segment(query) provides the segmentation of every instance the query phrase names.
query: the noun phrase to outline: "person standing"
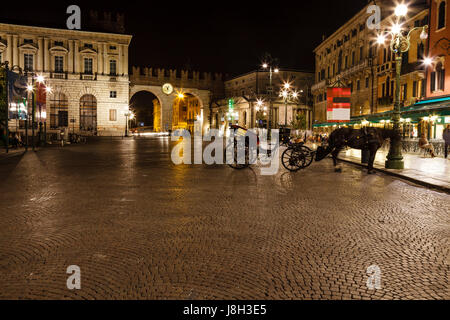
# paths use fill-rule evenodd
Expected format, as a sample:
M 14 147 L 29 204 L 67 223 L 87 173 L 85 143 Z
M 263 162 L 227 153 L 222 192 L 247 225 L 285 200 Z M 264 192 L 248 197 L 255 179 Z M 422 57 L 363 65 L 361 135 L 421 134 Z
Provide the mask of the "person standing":
M 444 149 L 445 157 L 447 160 L 448 154 L 448 150 L 450 147 L 450 125 L 447 125 L 447 127 L 444 131 L 443 136 L 443 138 L 445 142 Z

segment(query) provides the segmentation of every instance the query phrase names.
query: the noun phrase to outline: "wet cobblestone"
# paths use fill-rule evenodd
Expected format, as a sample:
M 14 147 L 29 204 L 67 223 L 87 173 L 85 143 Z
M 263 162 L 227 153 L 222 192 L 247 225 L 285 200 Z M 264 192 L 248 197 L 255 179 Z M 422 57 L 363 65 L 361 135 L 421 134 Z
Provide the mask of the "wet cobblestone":
M 450 195 L 432 191 L 380 174 L 370 176 L 357 167 L 345 166 L 342 174 L 334 173 L 330 160 L 313 164 L 309 169 L 295 174 L 281 170 L 276 176 L 261 176 L 256 168 L 236 172 L 225 166 L 174 166 L 170 161 L 170 144 L 165 138 L 132 140 L 102 140 L 79 146 L 46 149 L 0 160 L 0 298 L 5 299 L 449 299 L 450 251 Z M 382 290 L 368 290 L 366 268 L 377 264 L 382 270 Z M 70 291 L 66 287 L 68 265 L 78 265 L 81 269 L 81 290 Z

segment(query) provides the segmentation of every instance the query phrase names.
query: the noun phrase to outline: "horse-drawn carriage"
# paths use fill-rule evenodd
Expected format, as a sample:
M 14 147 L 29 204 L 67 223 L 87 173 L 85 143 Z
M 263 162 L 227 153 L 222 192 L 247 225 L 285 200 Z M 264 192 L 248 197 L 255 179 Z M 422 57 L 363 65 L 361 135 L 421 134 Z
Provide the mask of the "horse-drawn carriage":
M 260 148 L 261 142 L 259 136 L 245 128 L 235 125 L 230 126 L 230 128 L 235 134 L 232 148 L 234 148 L 234 162 L 228 165 L 234 169 L 244 169 L 255 163 L 259 156 L 261 151 L 267 155 L 267 157 L 271 157 L 273 150 Z M 282 130 L 280 136 L 280 144 L 283 146 L 287 146 L 287 148 L 282 155 L 282 165 L 288 170 L 294 172 L 304 169 L 310 166 L 314 159 L 314 152 L 309 148 L 305 146 L 303 142 L 293 142 L 290 136 L 290 130 Z M 239 139 L 245 139 L 244 149 L 245 147 L 245 159 L 239 159 Z M 256 145 L 249 142 L 252 140 L 256 141 Z M 278 144 L 275 148 L 279 148 Z

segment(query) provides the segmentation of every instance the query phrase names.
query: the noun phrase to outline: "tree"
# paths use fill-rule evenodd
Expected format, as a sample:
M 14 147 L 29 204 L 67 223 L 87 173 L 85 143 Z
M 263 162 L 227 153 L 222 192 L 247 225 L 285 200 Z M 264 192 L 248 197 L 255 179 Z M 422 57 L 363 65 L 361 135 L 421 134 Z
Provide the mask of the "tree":
M 295 130 L 306 130 L 307 128 L 306 117 L 307 116 L 301 113 L 299 114 L 297 114 L 295 118 L 291 123 L 291 127 Z

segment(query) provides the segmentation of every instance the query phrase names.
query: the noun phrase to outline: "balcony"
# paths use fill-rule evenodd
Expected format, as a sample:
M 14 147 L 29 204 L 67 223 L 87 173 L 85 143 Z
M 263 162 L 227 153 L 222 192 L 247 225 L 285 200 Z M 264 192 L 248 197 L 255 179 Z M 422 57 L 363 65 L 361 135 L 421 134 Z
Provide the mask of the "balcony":
M 97 73 L 93 74 L 86 73 L 82 73 L 81 75 L 80 73 L 80 80 L 89 80 L 93 81 L 97 80 Z
M 314 92 L 320 90 L 324 88 L 329 84 L 328 80 L 324 80 L 320 82 L 319 82 L 312 86 L 311 91 Z
M 401 74 L 403 75 L 415 72 L 417 72 L 425 74 L 425 72 L 421 62 L 417 61 L 419 62 L 409 63 L 403 63 L 402 65 Z
M 50 74 L 50 78 L 53 79 L 58 79 L 67 80 L 68 78 L 68 73 L 66 72 L 51 72 Z
M 355 65 L 341 72 L 341 77 L 345 78 L 350 77 L 354 74 L 362 71 L 371 66 L 372 62 L 371 59 L 363 59 L 365 60 L 361 61 Z

